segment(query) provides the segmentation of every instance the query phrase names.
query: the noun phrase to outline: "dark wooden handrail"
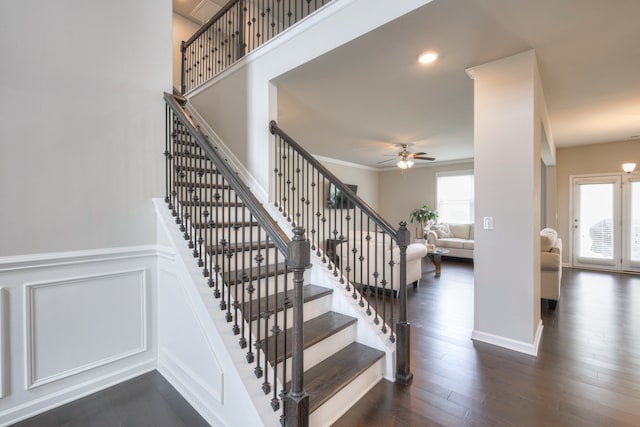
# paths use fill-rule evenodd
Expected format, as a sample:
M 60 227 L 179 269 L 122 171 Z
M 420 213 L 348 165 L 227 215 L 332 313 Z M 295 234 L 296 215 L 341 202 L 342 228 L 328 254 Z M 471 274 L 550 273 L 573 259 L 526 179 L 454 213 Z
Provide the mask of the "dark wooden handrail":
M 275 123 L 271 121 L 269 127 L 271 133 L 275 135 L 274 150 L 274 172 L 275 176 L 274 199 L 280 211 L 293 225 L 306 224 L 310 231 L 311 249 L 315 247 L 316 253 L 345 287 L 347 291 L 352 291 L 352 298 L 358 300 L 361 307 L 367 307 L 366 314 L 376 311 L 374 323 L 378 324 L 378 314 L 382 320 L 381 332 L 387 333 L 387 322 L 391 327 L 389 340 L 396 343 L 396 381 L 405 384 L 410 383 L 413 376 L 410 370 L 410 326 L 407 310 L 407 248 L 410 242 L 409 233 L 403 220 L 395 229 L 353 191 Z M 339 208 L 336 203 L 335 209 L 345 209 L 345 213 L 325 215 L 325 206 L 320 200 L 326 181 L 338 189 L 348 203 L 341 199 Z M 384 300 L 387 290 L 396 291 L 398 298 L 398 318 L 394 318 L 394 300 L 387 305 Z M 398 248 L 399 260 L 394 259 L 394 245 Z M 398 282 L 394 284 L 394 271 L 398 272 Z M 382 294 L 383 303 L 379 305 L 377 297 Z M 355 226 L 358 218 L 360 219 L 359 229 Z M 324 253 L 320 250 L 324 240 Z M 386 311 L 388 305 L 390 310 L 389 317 Z M 324 225 L 328 221 L 328 232 Z M 374 225 L 371 231 L 370 221 Z
M 283 130 L 278 126 L 276 122 L 272 120 L 269 125 L 270 132 L 275 135 L 279 136 L 295 149 L 300 155 L 314 167 L 325 177 L 341 191 L 348 196 L 349 200 L 365 213 L 395 241 L 398 239 L 397 231 L 369 205 L 363 200 L 322 164 Z
M 227 162 L 222 158 L 218 152 L 217 147 L 212 147 L 208 140 L 207 136 L 203 134 L 198 126 L 186 112 L 173 94 L 165 93 L 164 96 L 165 101 L 184 124 L 197 142 L 206 153 L 215 166 L 225 177 L 230 183 L 234 191 L 239 194 L 243 202 L 250 210 L 257 220 L 262 226 L 274 243 L 283 253 L 287 253 L 287 249 L 291 240 L 289 238 L 270 215 L 246 185 L 229 166 Z

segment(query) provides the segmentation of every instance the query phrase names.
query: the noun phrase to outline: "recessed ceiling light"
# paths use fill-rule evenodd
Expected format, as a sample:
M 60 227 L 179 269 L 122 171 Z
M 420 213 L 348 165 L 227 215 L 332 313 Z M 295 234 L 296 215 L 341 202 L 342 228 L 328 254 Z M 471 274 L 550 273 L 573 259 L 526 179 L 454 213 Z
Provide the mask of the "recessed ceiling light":
M 438 57 L 438 53 L 434 51 L 425 51 L 418 56 L 418 61 L 422 64 L 428 64 L 434 62 Z

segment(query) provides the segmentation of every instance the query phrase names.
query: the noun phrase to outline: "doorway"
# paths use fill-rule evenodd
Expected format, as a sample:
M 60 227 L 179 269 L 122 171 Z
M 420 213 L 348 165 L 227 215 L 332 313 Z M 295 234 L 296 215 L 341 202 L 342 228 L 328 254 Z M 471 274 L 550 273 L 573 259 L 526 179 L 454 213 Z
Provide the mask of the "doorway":
M 572 210 L 573 214 L 571 219 L 573 248 L 572 261 L 574 267 L 620 271 L 640 271 L 640 178 L 627 175 L 602 175 L 592 176 L 572 177 Z

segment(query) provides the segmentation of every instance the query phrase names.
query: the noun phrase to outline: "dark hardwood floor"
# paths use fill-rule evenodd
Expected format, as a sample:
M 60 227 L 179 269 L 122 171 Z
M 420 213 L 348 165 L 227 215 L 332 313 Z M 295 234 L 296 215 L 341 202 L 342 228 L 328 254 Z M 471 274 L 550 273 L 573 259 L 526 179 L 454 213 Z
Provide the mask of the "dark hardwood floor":
M 204 427 L 209 425 L 156 370 L 125 382 L 15 424 L 16 427 L 168 427 Z
M 420 288 L 409 288 L 408 302 L 411 324 L 411 369 L 415 376 L 410 387 L 382 381 L 337 422 L 334 426 L 481 426 L 640 426 L 640 276 L 569 269 L 563 271 L 562 295 L 555 313 L 543 306 L 542 315 L 544 330 L 537 358 L 470 340 L 473 323 L 473 268 L 471 264 L 448 259 L 443 261 L 442 275 L 438 280 L 430 273 L 424 273 Z
M 425 271 L 420 288 L 410 288 L 408 298 L 411 323 L 411 363 L 414 379 L 410 387 L 382 381 L 336 423 L 335 427 L 386 426 L 640 426 L 640 276 L 564 269 L 562 295 L 555 313 L 543 309 L 544 333 L 537 358 L 485 344 L 473 342 L 470 338 L 473 322 L 473 268 L 471 264 L 448 259 L 443 262 L 442 277 L 435 279 L 432 271 Z M 156 371 L 16 424 L 18 426 L 204 426 L 208 425 Z M 424 270 L 434 267 L 425 261 Z

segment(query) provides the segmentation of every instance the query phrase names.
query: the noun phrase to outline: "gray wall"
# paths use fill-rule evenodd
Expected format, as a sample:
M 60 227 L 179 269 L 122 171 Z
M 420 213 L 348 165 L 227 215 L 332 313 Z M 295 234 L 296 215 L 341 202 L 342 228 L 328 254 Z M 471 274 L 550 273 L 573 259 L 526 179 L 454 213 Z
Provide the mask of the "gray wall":
M 402 220 L 407 221 L 412 238 L 416 238 L 416 231 L 418 227 L 416 223 L 409 223 L 409 214 L 413 209 L 418 208 L 425 202 L 432 210 L 437 209 L 436 202 L 436 174 L 442 172 L 473 170 L 474 166 L 472 161 L 444 165 L 435 164 L 424 167 L 416 166 L 402 174 L 400 169 L 396 169 L 380 172 L 379 201 L 379 209 L 382 216 L 395 226 Z
M 161 93 L 171 89 L 171 2 L 167 0 L 88 2 L 81 0 L 46 2 L 35 0 L 0 3 L 0 49 L 2 53 L 0 91 L 5 98 L 0 107 L 1 150 L 0 155 L 0 201 L 0 256 L 114 247 L 155 243 L 155 215 L 150 198 L 163 195 L 164 106 Z
M 189 39 L 199 28 L 197 24 L 179 15 L 174 13 L 172 18 L 173 28 L 172 41 L 173 39 L 173 86 L 178 89 L 180 89 L 181 75 L 181 63 L 182 59 L 181 50 L 181 43 Z

